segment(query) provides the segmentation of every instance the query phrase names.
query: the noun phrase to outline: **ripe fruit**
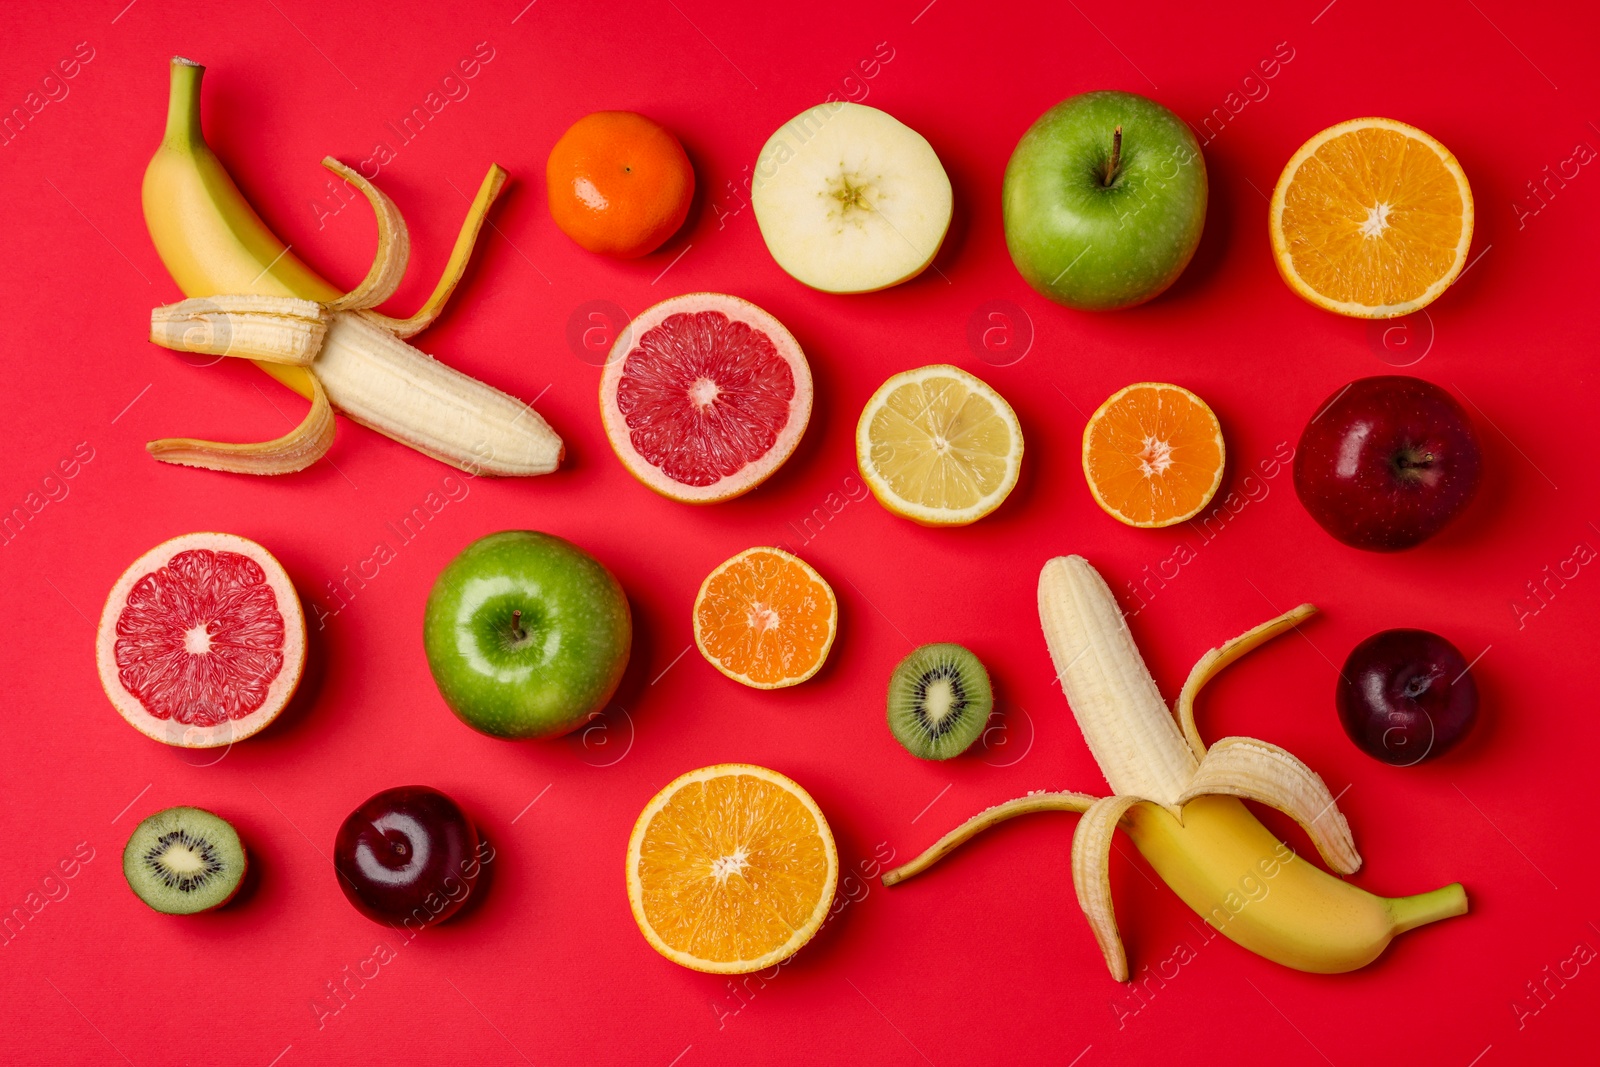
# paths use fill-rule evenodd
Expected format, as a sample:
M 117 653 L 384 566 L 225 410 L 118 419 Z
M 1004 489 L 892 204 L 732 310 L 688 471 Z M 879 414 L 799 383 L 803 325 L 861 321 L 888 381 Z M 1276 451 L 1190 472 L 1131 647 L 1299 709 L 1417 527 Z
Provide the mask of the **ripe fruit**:
M 1322 779 L 1289 752 L 1262 740 L 1231 736 L 1206 747 L 1194 725 L 1194 700 L 1210 679 L 1245 653 L 1288 630 L 1316 609 L 1305 604 L 1205 654 L 1190 673 L 1177 702 L 1178 722 L 1167 708 L 1136 646 L 1115 598 L 1097 572 L 1079 556 L 1047 561 L 1039 579 L 1039 614 L 1056 674 L 1078 724 L 1114 795 L 1102 798 L 1071 792 L 1033 793 L 986 810 L 946 835 L 916 859 L 883 876 L 889 886 L 921 872 L 986 827 L 1037 810 L 1080 812 L 1072 847 L 1073 886 L 1114 979 L 1126 982 L 1129 970 L 1113 911 L 1107 859 L 1115 829 L 1124 827 L 1157 874 L 1205 920 L 1239 945 L 1284 965 L 1316 973 L 1339 973 L 1371 963 L 1398 933 L 1467 911 L 1466 895 L 1459 883 L 1407 898 L 1381 898 L 1328 875 L 1276 840 L 1237 798 L 1251 799 L 1281 810 L 1299 822 L 1326 863 L 1344 875 L 1361 867 L 1348 826 Z
M 430 669 L 442 697 L 458 718 L 478 732 L 505 739 L 547 738 L 565 734 L 604 709 L 622 677 L 631 650 L 631 614 L 625 593 L 608 568 L 578 546 L 553 535 L 531 531 L 503 531 L 474 541 L 443 569 L 430 592 L 424 615 L 424 645 Z
M 1464 269 L 1474 224 L 1473 196 L 1459 162 L 1441 143 L 1417 128 L 1389 119 L 1360 117 L 1318 132 L 1294 154 L 1279 178 L 1269 206 L 1271 246 L 1281 276 L 1297 294 L 1319 307 L 1356 318 L 1388 318 L 1412 313 L 1434 301 Z
M 1196 394 L 1174 384 L 1136 383 L 1117 391 L 1098 408 L 1085 427 L 1082 452 L 1083 471 L 1094 499 L 1107 514 L 1130 526 L 1149 528 L 1169 526 L 1191 519 L 1211 501 L 1221 481 L 1225 464 L 1225 448 L 1219 422 L 1212 411 Z
M 1308 512 L 1330 535 L 1356 548 L 1389 552 L 1411 547 L 1434 535 L 1467 507 L 1480 484 L 1482 463 L 1478 441 L 1467 413 L 1446 390 L 1430 382 L 1405 376 L 1380 376 L 1356 380 L 1326 400 L 1304 429 L 1293 462 L 1294 489 Z
M 149 907 L 164 914 L 192 914 L 223 906 L 235 895 L 249 866 L 245 849 L 233 826 L 211 812 L 191 807 L 173 807 L 149 816 L 136 827 L 124 848 L 123 871 L 130 888 Z
M 888 684 L 887 717 L 891 732 L 907 751 L 921 759 L 944 760 L 963 753 L 983 733 L 993 706 L 993 693 L 987 669 L 969 650 L 955 643 L 927 644 L 916 649 L 897 665 Z
M 293 696 L 304 667 L 306 636 L 302 608 L 291 581 L 277 560 L 259 544 L 233 534 L 202 532 L 184 535 L 160 544 L 137 559 L 114 584 L 103 609 L 96 639 L 97 666 L 104 691 L 123 718 L 145 735 L 169 745 L 190 748 L 220 747 L 254 735 L 275 719 Z
M 679 141 L 667 129 L 643 115 L 625 111 L 599 111 L 579 119 L 558 139 L 547 160 L 547 182 L 550 213 L 559 228 L 578 244 L 592 252 L 634 259 L 654 251 L 681 227 L 687 215 L 695 187 L 694 170 Z
M 638 926 L 653 949 L 681 966 L 708 973 L 739 974 L 765 969 L 791 956 L 819 930 L 833 901 L 838 878 L 838 851 L 825 817 L 808 793 L 788 777 L 766 768 L 744 764 L 722 764 L 688 772 L 668 784 L 645 806 L 630 835 L 626 859 L 628 899 Z
M 837 632 L 837 600 L 827 582 L 807 563 L 781 549 L 758 547 L 742 551 L 713 570 L 702 583 L 692 608 L 695 643 L 706 660 L 725 675 L 755 689 L 777 689 L 801 683 L 815 674 L 824 664 Z
M 166 132 L 143 177 L 143 213 L 156 251 L 188 301 L 154 312 L 151 340 L 168 347 L 252 358 L 267 373 L 314 403 L 306 418 L 293 432 L 273 441 L 245 446 L 175 438 L 152 443 L 151 451 L 164 461 L 246 473 L 281 473 L 309 466 L 333 443 L 333 409 L 424 454 L 477 474 L 532 475 L 556 470 L 564 453 L 561 440 L 530 406 L 448 367 L 403 341 L 425 329 L 436 319 L 461 277 L 486 214 L 507 176 L 493 165 L 477 193 L 438 284 L 422 308 L 406 319 L 394 319 L 372 309 L 395 292 L 409 254 L 409 236 L 396 207 L 361 174 L 328 158 L 323 163 L 366 195 L 377 213 L 379 244 L 372 269 L 356 289 L 344 294 L 312 271 L 266 227 L 203 138 L 199 110 L 202 66 L 174 58 Z M 307 334 L 299 344 L 282 345 L 283 332 Z M 310 336 L 320 326 L 325 331 L 319 342 Z M 314 357 L 314 369 L 300 363 Z
M 752 181 L 751 200 L 766 247 L 780 267 L 806 285 L 828 292 L 855 293 L 879 290 L 912 279 L 932 263 L 950 225 L 953 202 L 950 181 L 928 140 L 880 109 L 837 100 L 808 109 L 777 130 L 762 148 Z
M 1006 167 L 1003 191 L 1004 236 L 1014 264 L 1029 284 L 1049 299 L 1086 311 L 1124 308 L 1149 300 L 1170 286 L 1183 271 L 1198 245 L 1205 220 L 1208 190 L 1205 164 L 1198 142 L 1182 119 L 1155 101 L 1127 92 L 1097 91 L 1073 96 L 1045 113 L 1021 138 Z
M 448 795 L 424 785 L 389 788 L 369 798 L 342 821 L 335 839 L 333 860 L 340 887 L 351 904 L 364 915 L 386 925 L 416 921 L 421 927 L 448 919 L 462 907 L 475 886 L 483 859 L 478 832 L 459 806 Z
M 1467 661 L 1453 644 L 1437 634 L 1417 629 L 1390 629 L 1374 634 L 1357 645 L 1346 659 L 1336 687 L 1336 704 L 1341 722 L 1349 738 L 1369 756 L 1392 765 L 1409 766 L 1440 756 L 1464 737 L 1475 721 L 1479 697 Z
M 1017 482 L 1023 450 L 1022 430 L 1010 405 L 991 387 L 967 371 L 948 365 L 932 365 L 895 374 L 878 389 L 865 405 L 856 428 L 856 459 L 864 481 L 885 509 L 926 526 L 970 525 L 1002 504 Z
M 794 451 L 810 417 L 813 385 L 809 366 L 795 338 L 773 317 L 748 301 L 721 294 L 693 293 L 665 300 L 641 313 L 616 340 L 600 381 L 600 407 L 605 431 L 618 458 L 637 479 L 664 496 L 688 503 L 716 503 L 749 491 L 773 473 Z

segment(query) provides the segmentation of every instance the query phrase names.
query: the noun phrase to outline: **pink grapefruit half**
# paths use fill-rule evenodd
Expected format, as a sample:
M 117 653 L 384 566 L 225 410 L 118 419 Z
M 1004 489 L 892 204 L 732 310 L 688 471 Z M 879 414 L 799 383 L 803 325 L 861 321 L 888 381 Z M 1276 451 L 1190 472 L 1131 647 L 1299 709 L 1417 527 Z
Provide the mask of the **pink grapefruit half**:
M 619 459 L 637 479 L 664 496 L 688 503 L 714 503 L 746 493 L 771 475 L 792 454 L 808 422 L 814 394 L 809 366 L 794 336 L 766 311 L 736 296 L 695 292 L 666 300 L 642 312 L 615 342 L 600 382 L 600 408 L 608 438 Z
M 97 636 L 97 662 L 103 688 L 120 714 L 133 726 L 156 741 L 187 748 L 219 747 L 249 737 L 269 725 L 289 702 L 302 675 L 307 641 L 302 607 L 290 579 L 278 561 L 259 544 L 233 534 L 202 532 L 184 535 L 160 544 L 136 560 L 115 583 L 104 606 Z

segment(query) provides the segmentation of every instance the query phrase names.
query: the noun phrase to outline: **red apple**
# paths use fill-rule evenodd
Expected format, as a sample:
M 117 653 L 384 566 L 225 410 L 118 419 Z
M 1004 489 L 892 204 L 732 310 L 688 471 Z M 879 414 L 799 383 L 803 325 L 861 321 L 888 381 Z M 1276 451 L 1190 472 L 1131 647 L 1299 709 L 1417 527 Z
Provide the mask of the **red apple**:
M 1453 746 L 1471 729 L 1478 711 L 1478 694 L 1469 664 L 1457 648 L 1438 634 L 1416 629 L 1390 629 L 1373 635 L 1356 646 L 1347 658 L 1336 687 L 1336 705 L 1342 725 L 1353 742 L 1371 757 L 1395 766 L 1410 766 L 1437 757 Z
M 1355 380 L 1324 402 L 1303 431 L 1293 464 L 1295 492 L 1311 516 L 1336 539 L 1355 547 L 1379 552 L 1413 547 L 1435 534 L 1466 508 L 1480 484 L 1482 464 L 1479 444 L 1467 413 L 1449 393 L 1435 384 L 1410 376 L 1379 376 Z
M 492 857 L 468 817 L 450 796 L 424 785 L 390 788 L 371 797 L 346 818 L 336 834 L 333 859 L 339 883 L 348 900 L 360 912 L 378 922 L 417 930 L 445 920 L 461 908 L 477 883 L 483 863 Z

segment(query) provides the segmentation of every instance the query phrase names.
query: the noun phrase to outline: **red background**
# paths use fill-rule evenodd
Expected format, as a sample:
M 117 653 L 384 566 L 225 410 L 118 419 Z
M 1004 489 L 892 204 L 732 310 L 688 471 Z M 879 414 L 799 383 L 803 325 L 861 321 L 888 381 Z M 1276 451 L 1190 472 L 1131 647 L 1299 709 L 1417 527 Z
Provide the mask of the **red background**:
M 76 7 L 11 3 L 0 17 L 0 107 L 16 106 L 83 40 L 94 57 L 0 152 L 8 321 L 3 508 L 21 505 L 82 441 L 93 458 L 0 549 L 4 604 L 0 908 L 40 908 L 0 949 L 0 1060 L 13 1063 L 959 1063 L 1470 1063 L 1571 1062 L 1592 1047 L 1600 979 L 1590 968 L 1536 1002 L 1525 987 L 1587 944 L 1600 948 L 1592 840 L 1593 650 L 1600 582 L 1587 568 L 1537 601 L 1526 586 L 1599 539 L 1593 469 L 1594 265 L 1600 182 L 1591 165 L 1540 204 L 1525 185 L 1587 145 L 1598 148 L 1593 14 L 1498 0 L 1006 5 L 944 0 L 807 8 L 676 0 L 621 5 L 385 3 L 378 19 L 349 4 L 295 0 L 233 6 L 111 0 Z M 205 366 L 145 343 L 149 308 L 179 297 L 152 249 L 139 212 L 139 177 L 162 132 L 170 54 L 205 62 L 207 135 L 264 216 L 314 267 L 348 286 L 367 268 L 374 227 L 363 203 L 332 214 L 322 155 L 357 163 L 481 41 L 494 57 L 378 177 L 412 224 L 414 266 L 393 308 L 409 311 L 429 290 L 484 167 L 498 160 L 514 177 L 452 308 L 420 342 L 428 352 L 536 404 L 569 445 L 565 468 L 539 480 L 474 481 L 313 637 L 308 691 L 282 723 L 221 757 L 155 745 L 117 719 L 94 677 L 91 623 L 119 571 L 155 542 L 197 528 L 257 538 L 286 564 L 308 606 L 334 607 L 327 589 L 451 471 L 343 419 L 332 454 L 302 475 L 262 481 L 158 465 L 141 445 L 170 433 L 252 440 L 279 435 L 304 404 L 246 364 Z M 1032 603 L 1039 564 L 1055 553 L 1084 553 L 1120 592 L 1185 542 L 1195 554 L 1132 621 L 1154 673 L 1169 696 L 1203 650 L 1304 599 L 1325 613 L 1220 679 L 1201 713 L 1206 735 L 1254 734 L 1294 750 L 1339 792 L 1367 864 L 1355 882 L 1388 895 L 1465 882 L 1473 913 L 1405 936 L 1367 970 L 1333 978 L 1289 972 L 1219 939 L 1201 946 L 1196 919 L 1120 841 L 1111 876 L 1133 968 L 1161 963 L 1185 940 L 1197 956 L 1140 1006 L 1106 971 L 1070 890 L 1070 817 L 1013 822 L 902 889 L 867 878 L 875 853 L 906 860 L 979 808 L 1035 788 L 1105 789 L 1052 678 Z M 819 392 L 798 454 L 756 494 L 702 511 L 666 501 L 634 482 L 611 456 L 595 413 L 596 368 L 565 341 L 574 309 L 600 299 L 628 309 L 702 288 L 738 293 L 775 313 L 806 347 Z M 1147 92 L 1192 121 L 1255 94 L 1205 147 L 1213 191 L 1201 251 L 1172 292 L 1133 312 L 1089 316 L 1053 306 L 1027 289 L 1003 249 L 998 194 L 1009 149 L 1040 111 L 1093 87 Z M 719 761 L 756 761 L 795 776 L 828 812 L 856 898 L 773 982 L 740 990 L 657 957 L 633 926 L 622 883 L 624 841 L 645 800 L 680 771 Z M 615 708 L 584 735 L 511 745 L 471 733 L 444 709 L 418 641 L 422 606 L 433 575 L 471 539 L 510 526 L 552 531 L 587 547 L 618 574 L 636 610 L 635 657 Z M 1426 313 L 1389 336 L 1310 307 L 1280 283 L 1267 250 L 1265 196 L 1294 148 L 1325 125 L 1369 113 L 1415 122 L 1450 146 L 1469 173 L 1479 210 L 1471 270 Z M 933 271 L 895 290 L 853 298 L 811 292 L 781 273 L 731 189 L 774 127 L 833 91 L 884 108 L 929 137 L 953 179 L 957 217 Z M 1469 401 L 1487 451 L 1488 480 L 1468 516 L 1422 549 L 1385 557 L 1335 545 L 1261 466 L 1347 380 L 1409 367 Z M 926 531 L 850 495 L 855 415 L 891 372 L 946 360 L 978 372 L 1015 404 L 1028 440 L 1022 482 L 1003 509 L 969 529 Z M 1121 527 L 1092 504 L 1076 458 L 1086 411 L 1132 380 L 1174 380 L 1204 395 L 1223 420 L 1237 512 L 1217 534 Z M 474 912 L 403 945 L 346 905 L 327 860 L 337 823 L 371 792 L 416 781 L 454 794 L 497 845 L 494 882 Z M 641 109 L 680 134 L 701 186 L 686 230 L 643 262 L 612 262 L 582 252 L 551 225 L 543 200 L 544 154 L 571 121 L 597 108 Z M 790 691 L 758 694 L 720 677 L 689 647 L 691 598 L 705 572 L 738 549 L 785 541 L 828 576 L 840 597 L 840 638 L 823 673 Z M 1336 664 L 1367 633 L 1400 624 L 1439 630 L 1473 658 L 1485 711 L 1475 737 L 1442 760 L 1405 770 L 1378 765 L 1345 740 L 1331 706 Z M 185 921 L 151 913 L 122 884 L 119 852 L 139 818 L 175 803 L 209 806 L 235 822 L 253 850 L 260 880 L 236 907 Z M 1006 716 L 985 750 L 941 765 L 909 759 L 883 727 L 882 685 L 911 644 L 966 642 L 992 667 Z M 997 299 L 1023 308 L 1034 342 L 1020 361 L 968 344 L 969 321 Z M 321 1028 L 313 1003 L 382 942 L 394 957 Z M 65 882 L 43 880 L 77 849 L 93 858 Z M 1279 50 L 1293 51 L 1269 82 L 1242 82 Z M 860 77 L 883 41 L 893 58 Z M 821 507 L 807 537 L 789 526 Z

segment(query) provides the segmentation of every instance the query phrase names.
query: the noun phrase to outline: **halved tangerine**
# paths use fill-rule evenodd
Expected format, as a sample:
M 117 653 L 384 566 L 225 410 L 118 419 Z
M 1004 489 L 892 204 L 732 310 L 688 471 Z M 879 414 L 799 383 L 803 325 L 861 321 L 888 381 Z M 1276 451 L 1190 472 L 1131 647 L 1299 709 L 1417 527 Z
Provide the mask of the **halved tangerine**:
M 793 336 L 771 315 L 748 301 L 722 294 L 694 293 L 665 300 L 637 316 L 615 343 L 600 382 L 600 407 L 605 431 L 618 458 L 637 479 L 661 494 L 687 503 L 712 503 L 746 493 L 774 472 L 794 450 L 808 422 L 812 404 L 812 381 L 807 360 Z
M 1225 463 L 1225 448 L 1219 422 L 1209 407 L 1193 392 L 1172 384 L 1144 382 L 1127 386 L 1109 397 L 1090 418 L 1084 432 L 1082 458 L 1085 477 L 1096 502 L 1111 516 L 1131 526 L 1151 528 L 1171 525 L 1191 519 L 1209 503 L 1220 484 Z
M 1285 282 L 1304 299 L 1327 310 L 1354 317 L 1387 318 L 1411 313 L 1434 301 L 1464 270 L 1474 225 L 1474 206 L 1470 186 L 1458 161 L 1438 140 L 1408 124 L 1385 118 L 1359 118 L 1340 123 L 1316 134 L 1295 153 L 1279 177 L 1269 208 L 1270 234 L 1274 259 Z
M 722 674 L 753 688 L 772 689 L 795 685 L 813 676 L 825 661 L 836 634 L 838 611 L 836 597 L 827 582 L 808 564 L 782 549 L 759 547 L 744 550 L 717 567 L 702 583 L 692 609 L 695 643 L 704 657 Z
M 671 782 L 646 804 L 630 836 L 626 861 L 627 892 L 635 920 L 649 944 L 669 960 L 695 970 L 729 975 L 765 969 L 791 956 L 814 935 L 826 919 L 838 882 L 838 853 L 827 821 L 811 796 L 790 778 L 766 768 L 745 764 L 723 764 L 690 771 Z
M 260 544 L 232 534 L 203 532 L 184 535 L 156 546 L 133 563 L 114 584 L 103 610 L 95 644 L 98 668 L 104 691 L 123 718 L 147 736 L 167 744 L 190 748 L 219 747 L 249 737 L 269 725 L 290 701 L 302 675 L 306 645 L 304 615 L 292 582 L 278 561 Z

